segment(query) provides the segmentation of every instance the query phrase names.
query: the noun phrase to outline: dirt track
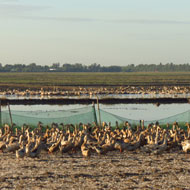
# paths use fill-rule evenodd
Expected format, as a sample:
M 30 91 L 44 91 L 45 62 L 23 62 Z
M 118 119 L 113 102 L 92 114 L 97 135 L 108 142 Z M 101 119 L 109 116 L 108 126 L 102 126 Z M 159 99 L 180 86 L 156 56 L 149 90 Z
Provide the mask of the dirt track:
M 96 99 L 84 98 L 79 99 L 63 98 L 55 99 L 0 99 L 2 105 L 7 105 L 8 102 L 11 105 L 37 105 L 41 104 L 45 105 L 47 104 L 52 105 L 56 105 L 56 104 L 60 105 L 75 104 L 84 104 L 88 105 L 93 103 L 91 102 L 95 102 L 95 104 L 97 100 Z M 99 99 L 99 103 L 106 104 L 122 104 L 120 103 L 129 104 L 144 104 L 148 103 L 161 104 L 182 103 L 190 103 L 190 99 L 186 98 L 145 98 L 147 99 L 139 98 L 102 98 L 104 99 Z
M 90 159 L 83 159 L 80 152 L 72 155 L 64 154 L 47 155 L 47 153 L 42 154 L 39 159 L 24 158 L 23 160 L 17 160 L 15 154 L 9 153 L 0 154 L 0 189 L 176 189 L 190 189 L 190 154 L 187 158 L 181 151 L 169 153 L 166 153 L 160 156 L 150 155 L 139 152 L 124 152 L 120 154 L 119 152 L 113 151 L 104 156 L 99 157 L 93 153 Z

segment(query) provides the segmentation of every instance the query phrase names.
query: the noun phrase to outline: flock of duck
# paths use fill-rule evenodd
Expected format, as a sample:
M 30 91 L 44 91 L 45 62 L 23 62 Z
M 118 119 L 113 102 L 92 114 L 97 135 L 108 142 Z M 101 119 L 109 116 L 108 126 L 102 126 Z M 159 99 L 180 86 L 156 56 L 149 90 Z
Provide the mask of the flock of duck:
M 85 95 L 89 96 L 104 95 L 111 95 L 136 94 L 140 94 L 142 95 L 147 94 L 154 95 L 158 94 L 163 95 L 175 95 L 180 94 L 185 95 L 189 94 L 190 90 L 190 86 L 121 86 L 119 87 L 68 87 L 60 88 L 56 87 L 47 89 L 44 88 L 32 90 L 33 89 L 18 90 L 20 89 L 11 89 L 1 90 L 0 93 L 1 96 L 19 96 L 23 97 L 36 96 L 44 97 L 45 96 L 51 97 L 56 96 L 78 96 Z
M 132 128 L 129 122 L 125 122 L 122 128 L 118 128 L 118 124 L 116 121 L 116 127 L 112 127 L 110 123 L 108 125 L 104 122 L 101 127 L 95 124 L 89 125 L 91 124 L 86 125 L 81 123 L 75 126 L 71 125 L 57 124 L 53 123 L 50 127 L 46 126 L 46 127 L 39 123 L 37 127 L 32 130 L 28 125 L 23 125 L 20 129 L 12 127 L 6 124 L 0 128 L 0 150 L 1 154 L 11 152 L 16 154 L 16 158 L 20 159 L 26 157 L 35 158 L 41 155 L 42 151 L 51 154 L 60 152 L 59 153 L 63 154 L 65 153 L 74 154 L 79 151 L 84 158 L 89 158 L 92 153 L 95 154 L 102 155 L 108 153 L 109 151 L 113 151 L 122 153 L 124 151 L 134 151 L 138 150 L 147 154 L 154 154 L 156 155 L 161 154 L 167 151 L 179 151 L 183 150 L 186 154 L 190 149 L 190 125 L 188 122 L 186 125 L 187 130 L 180 128 L 177 122 L 173 123 L 172 128 L 167 124 L 166 130 L 160 127 L 159 123 L 151 124 L 145 127 L 143 122 L 134 128 Z

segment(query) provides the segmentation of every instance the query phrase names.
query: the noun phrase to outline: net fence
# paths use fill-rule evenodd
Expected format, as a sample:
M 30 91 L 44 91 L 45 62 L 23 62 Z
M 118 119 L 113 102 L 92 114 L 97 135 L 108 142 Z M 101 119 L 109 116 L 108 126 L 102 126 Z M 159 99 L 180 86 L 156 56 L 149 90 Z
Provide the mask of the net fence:
M 175 122 L 182 123 L 190 122 L 190 110 L 187 111 L 179 114 L 178 114 L 168 117 L 156 120 L 146 120 L 145 119 L 144 124 L 147 125 L 151 123 L 159 122 L 159 124 L 163 125 L 169 123 L 171 123 L 170 124 Z M 101 121 L 115 123 L 116 121 L 120 124 L 127 121 L 131 124 L 134 125 L 138 125 L 140 120 L 135 120 L 124 117 L 119 116 L 108 112 L 103 110 L 100 110 L 100 117 Z M 99 120 L 99 115 L 97 111 L 96 110 L 97 116 L 98 122 Z
M 114 126 L 116 121 L 120 124 L 125 122 L 127 121 L 133 125 L 135 125 L 139 124 L 139 120 L 136 120 L 130 119 L 126 117 L 122 117 L 118 115 L 113 114 L 101 109 L 100 110 L 96 110 L 94 106 L 87 106 L 83 108 L 82 108 L 66 110 L 52 111 L 13 111 L 13 109 L 10 113 L 8 110 L 4 111 L 1 111 L 1 124 L 11 124 L 11 119 L 13 123 L 14 123 L 18 126 L 22 126 L 24 124 L 35 126 L 40 122 L 41 122 L 45 125 L 50 125 L 53 123 L 61 124 L 59 123 L 68 124 L 74 124 L 85 123 L 83 124 L 92 123 L 99 123 L 99 121 L 108 123 L 111 122 L 112 126 Z M 190 122 L 190 110 L 185 112 L 169 117 L 157 120 L 145 121 L 144 120 L 145 125 L 149 124 L 150 123 L 154 123 L 157 121 L 161 124 L 171 123 L 176 122 L 181 123 Z
M 6 124 L 11 124 L 11 119 L 12 117 L 12 122 L 16 124 L 17 126 L 21 126 L 24 124 L 34 126 L 41 122 L 45 125 L 52 125 L 50 124 L 54 123 L 61 124 L 59 123 L 69 124 L 78 124 L 81 122 L 86 124 L 89 123 L 97 122 L 96 119 L 96 115 L 94 107 L 90 106 L 92 107 L 86 107 L 78 109 L 65 110 L 53 111 L 11 111 L 11 116 L 9 112 L 10 111 L 2 111 L 1 114 L 1 123 L 3 124 L 8 123 Z

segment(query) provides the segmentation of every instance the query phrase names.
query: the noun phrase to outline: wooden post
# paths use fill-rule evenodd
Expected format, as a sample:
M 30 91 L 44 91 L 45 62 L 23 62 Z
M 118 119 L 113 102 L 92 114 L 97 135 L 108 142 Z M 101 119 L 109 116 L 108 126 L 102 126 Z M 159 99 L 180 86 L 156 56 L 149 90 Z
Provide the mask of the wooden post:
M 8 101 L 7 105 L 8 105 L 9 112 L 11 123 L 11 129 L 13 126 L 12 115 L 11 114 L 10 105 Z
M 0 127 L 2 127 L 2 119 L 1 106 L 1 99 L 0 101 Z
M 97 124 L 97 119 L 95 106 L 94 102 L 92 102 L 93 109 L 94 113 L 94 118 L 96 126 Z
M 99 117 L 99 125 L 101 128 L 101 114 L 100 113 L 99 100 L 97 95 L 97 104 Z
M 144 120 L 142 120 L 142 129 L 143 131 L 145 126 L 144 125 Z

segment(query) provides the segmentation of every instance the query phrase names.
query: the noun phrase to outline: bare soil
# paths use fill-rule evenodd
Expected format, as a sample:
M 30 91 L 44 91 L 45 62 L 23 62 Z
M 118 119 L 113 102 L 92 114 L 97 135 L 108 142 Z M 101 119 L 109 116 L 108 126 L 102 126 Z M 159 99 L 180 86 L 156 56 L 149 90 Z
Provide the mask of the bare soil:
M 7 105 L 8 103 L 11 105 L 56 105 L 62 105 L 75 104 L 79 104 L 88 105 L 93 103 L 94 102 L 96 103 L 97 100 L 93 98 L 94 99 L 87 98 L 71 99 L 71 98 L 43 99 L 1 99 L 0 97 L 1 105 Z M 152 103 L 157 105 L 158 106 L 161 104 L 183 103 L 190 103 L 190 99 L 188 98 L 116 98 L 113 97 L 109 98 L 105 98 L 99 99 L 99 103 L 106 104 L 131 104 L 148 104 Z
M 71 155 L 67 154 L 57 154 L 49 155 L 46 153 L 42 153 L 38 159 L 25 158 L 20 160 L 16 159 L 15 154 L 11 153 L 5 153 L 0 155 L 0 189 L 77 189 L 176 189 L 174 190 L 190 189 L 190 155 L 186 155 L 180 151 L 162 154 L 158 156 L 145 154 L 139 151 L 131 152 L 126 152 L 120 153 L 116 151 L 112 151 L 105 155 L 99 156 L 93 153 L 89 159 L 84 159 L 80 152 Z

